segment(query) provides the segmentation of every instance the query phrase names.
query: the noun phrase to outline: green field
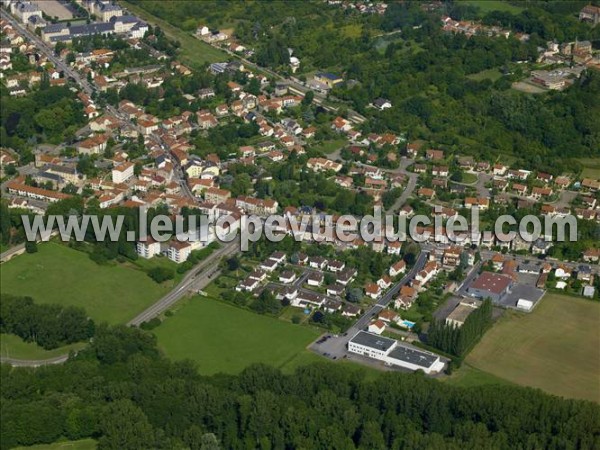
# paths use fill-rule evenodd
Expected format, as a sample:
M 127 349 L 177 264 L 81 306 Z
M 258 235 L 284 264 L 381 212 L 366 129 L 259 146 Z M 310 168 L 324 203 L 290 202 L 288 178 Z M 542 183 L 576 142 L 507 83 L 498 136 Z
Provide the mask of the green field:
M 467 4 L 478 7 L 480 10 L 481 14 L 485 14 L 491 11 L 495 10 L 509 12 L 515 14 L 517 14 L 523 10 L 521 7 L 511 4 L 507 1 L 499 0 L 460 0 L 459 3 Z
M 556 294 L 547 294 L 533 312 L 528 314 L 510 313 L 504 315 L 483 338 L 467 358 L 466 362 L 473 367 L 518 384 L 540 388 L 550 393 L 565 397 L 592 400 L 600 403 L 600 384 L 597 377 L 600 372 L 600 354 L 597 349 L 600 338 L 600 303 Z
M 481 81 L 487 79 L 493 82 L 497 80 L 502 77 L 502 73 L 498 69 L 494 68 L 493 69 L 489 69 L 476 73 L 467 76 L 470 80 Z
M 81 439 L 83 440 L 71 441 L 66 441 L 58 442 L 51 444 L 47 444 L 37 445 L 26 447 L 18 447 L 13 450 L 95 450 L 97 447 L 97 442 L 92 439 Z
M 89 259 L 86 253 L 71 249 L 64 245 L 52 241 L 38 246 L 39 252 L 32 254 L 23 254 L 1 265 L 0 277 L 1 283 L 0 292 L 16 295 L 31 296 L 36 302 L 80 306 L 96 321 L 113 323 L 125 323 L 157 300 L 171 289 L 172 283 L 157 284 L 142 271 L 134 268 L 121 265 L 99 265 Z
M 34 343 L 26 342 L 16 335 L 6 334 L 0 334 L 0 356 L 10 358 L 30 360 L 35 360 L 50 359 L 68 353 L 72 350 L 78 350 L 84 347 L 85 343 L 77 343 L 51 350 L 46 350 Z
M 260 315 L 227 304 L 221 301 L 206 297 L 196 296 L 178 309 L 172 317 L 167 317 L 161 325 L 154 330 L 158 338 L 159 347 L 171 358 L 176 360 L 189 359 L 197 362 L 200 373 L 209 375 L 221 372 L 228 373 L 237 373 L 252 363 L 264 363 L 283 368 L 287 364 L 294 366 L 293 361 L 320 333 L 308 327 L 287 323 L 275 318 Z
M 327 140 L 315 145 L 313 148 L 315 150 L 321 152 L 326 155 L 330 154 L 344 147 L 349 142 L 345 139 L 342 138 L 340 139 Z
M 582 177 L 596 179 L 600 180 L 600 158 L 582 158 L 577 160 L 582 164 L 584 168 L 582 173 Z
M 129 10 L 134 14 L 149 22 L 150 24 L 159 26 L 169 38 L 179 41 L 181 45 L 181 63 L 188 64 L 194 68 L 199 68 L 206 63 L 221 62 L 228 61 L 231 57 L 226 53 L 194 37 L 190 34 L 169 24 L 169 23 L 151 14 L 145 10 L 126 1 L 120 1 L 121 5 Z
M 460 369 L 456 370 L 451 376 L 444 378 L 440 378 L 441 381 L 460 387 L 468 387 L 495 384 L 511 384 L 510 382 L 501 378 L 475 368 L 467 364 L 463 364 Z

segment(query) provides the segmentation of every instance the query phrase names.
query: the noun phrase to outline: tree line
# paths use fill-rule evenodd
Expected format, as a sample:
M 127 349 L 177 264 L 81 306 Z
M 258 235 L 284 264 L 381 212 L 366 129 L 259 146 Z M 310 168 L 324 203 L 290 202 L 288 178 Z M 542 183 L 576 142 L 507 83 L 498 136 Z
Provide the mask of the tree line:
M 95 325 L 82 308 L 52 304 L 36 304 L 31 297 L 21 297 L 2 294 L 0 298 L 0 332 L 4 333 L 15 334 L 27 342 L 34 342 L 46 350 L 50 350 L 65 345 L 88 340 L 94 335 Z
M 271 366 L 252 365 L 237 375 L 200 376 L 190 361 L 171 362 L 160 355 L 153 334 L 134 328 L 100 326 L 91 345 L 64 364 L 33 369 L 2 366 L 0 390 L 2 405 L 2 420 L 0 424 L 0 448 L 53 442 L 61 438 L 76 439 L 91 437 L 98 440 L 98 449 L 152 449 L 259 448 L 265 449 L 304 448 L 422 449 L 427 448 L 461 449 L 470 448 L 597 448 L 600 441 L 600 406 L 590 402 L 563 399 L 529 388 L 495 385 L 466 388 L 453 386 L 426 378 L 421 374 L 382 373 L 369 380 L 365 372 L 326 362 L 303 366 L 287 376 Z
M 428 344 L 444 352 L 463 358 L 466 354 L 482 336 L 492 323 L 492 314 L 493 306 L 490 299 L 487 299 L 465 319 L 464 324 L 460 327 L 453 325 L 447 324 L 443 321 L 436 320 L 432 320 L 427 335 L 427 340 Z

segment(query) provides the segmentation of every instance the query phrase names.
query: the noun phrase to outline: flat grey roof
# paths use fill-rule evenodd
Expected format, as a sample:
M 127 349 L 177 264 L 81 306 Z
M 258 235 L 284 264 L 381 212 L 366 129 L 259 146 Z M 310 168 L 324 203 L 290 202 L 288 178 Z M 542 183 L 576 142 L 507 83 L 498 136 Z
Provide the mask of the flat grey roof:
M 372 348 L 376 350 L 382 351 L 386 351 L 390 349 L 397 341 L 371 333 L 363 331 L 359 331 L 350 341 L 356 344 L 361 345 Z
M 431 353 L 399 345 L 389 353 L 388 357 L 394 359 L 427 368 L 431 367 L 437 360 L 438 356 Z

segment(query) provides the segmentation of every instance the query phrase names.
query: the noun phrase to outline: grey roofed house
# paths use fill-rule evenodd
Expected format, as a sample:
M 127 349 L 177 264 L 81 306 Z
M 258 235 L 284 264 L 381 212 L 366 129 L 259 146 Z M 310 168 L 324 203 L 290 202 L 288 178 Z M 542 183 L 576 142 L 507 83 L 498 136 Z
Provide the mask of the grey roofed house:
M 117 11 L 121 10 L 120 6 L 110 3 L 100 3 L 99 6 L 100 11 L 105 12 L 113 11 Z
M 582 294 L 584 297 L 593 298 L 595 294 L 595 287 L 593 286 L 584 286 L 583 289 Z
M 32 25 L 36 25 L 43 26 L 47 23 L 45 19 L 38 15 L 33 15 L 28 18 L 28 23 L 29 21 Z
M 373 349 L 381 351 L 386 352 L 397 343 L 392 339 L 377 335 L 363 331 L 359 331 L 350 341 L 351 342 L 365 347 L 369 347 Z
M 373 101 L 373 105 L 379 109 L 383 109 L 387 107 L 391 107 L 391 103 L 389 100 L 382 98 L 378 98 Z
M 46 164 L 42 169 L 42 170 L 47 171 L 51 171 L 61 173 L 65 173 L 75 175 L 78 173 L 76 169 L 72 167 L 62 166 L 54 164 Z
M 519 263 L 518 270 L 521 273 L 528 273 L 537 274 L 540 272 L 541 268 L 539 264 L 527 262 Z
M 388 355 L 388 358 L 390 358 L 427 368 L 431 367 L 439 358 L 438 356 L 428 352 L 420 350 L 409 348 L 398 344 Z
M 51 23 L 46 26 L 43 31 L 47 34 L 60 32 L 61 31 L 69 27 L 63 22 L 58 22 L 60 23 Z

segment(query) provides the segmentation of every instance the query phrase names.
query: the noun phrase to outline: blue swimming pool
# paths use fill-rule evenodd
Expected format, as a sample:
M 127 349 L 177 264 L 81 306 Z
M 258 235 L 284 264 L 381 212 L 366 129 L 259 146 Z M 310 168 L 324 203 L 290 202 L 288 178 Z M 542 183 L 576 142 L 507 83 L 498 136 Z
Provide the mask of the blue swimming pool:
M 415 324 L 416 323 L 411 321 L 405 320 L 403 320 L 400 324 L 400 326 L 402 326 L 406 328 L 411 329 Z

